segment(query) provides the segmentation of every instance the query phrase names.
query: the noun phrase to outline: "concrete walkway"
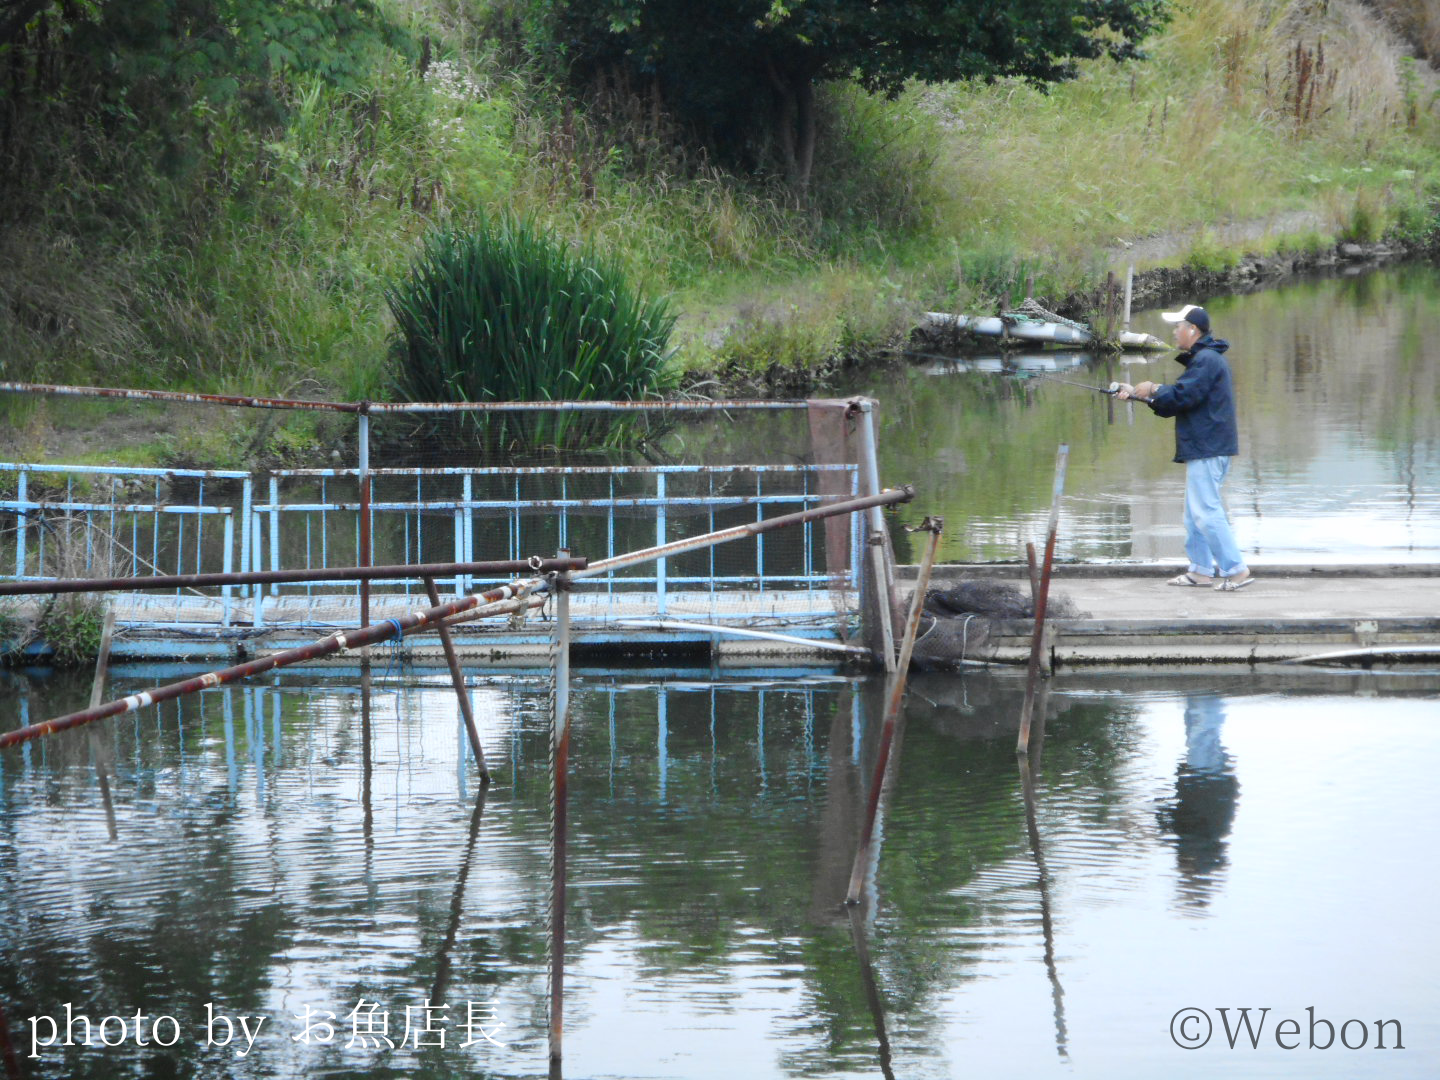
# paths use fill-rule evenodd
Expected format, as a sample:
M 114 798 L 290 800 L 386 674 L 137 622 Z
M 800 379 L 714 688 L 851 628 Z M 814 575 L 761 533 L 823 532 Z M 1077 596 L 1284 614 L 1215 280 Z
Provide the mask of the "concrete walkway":
M 1408 660 L 1440 663 L 1440 565 L 1318 566 L 1256 566 L 1254 583 L 1236 592 L 1165 585 L 1184 565 L 1067 564 L 1056 566 L 1051 586 L 1051 597 L 1063 597 L 1083 614 L 1053 621 L 1050 656 L 1056 666 L 1104 663 L 1266 662 L 1345 650 L 1392 650 L 1386 655 L 1370 655 L 1365 662 Z M 968 579 L 1008 578 L 1028 590 L 1027 571 L 1016 564 L 935 567 L 933 588 Z M 995 660 L 1014 662 L 1028 655 L 1031 631 L 1028 619 L 998 624 L 992 639 Z M 902 584 L 913 575 L 913 568 L 900 568 Z

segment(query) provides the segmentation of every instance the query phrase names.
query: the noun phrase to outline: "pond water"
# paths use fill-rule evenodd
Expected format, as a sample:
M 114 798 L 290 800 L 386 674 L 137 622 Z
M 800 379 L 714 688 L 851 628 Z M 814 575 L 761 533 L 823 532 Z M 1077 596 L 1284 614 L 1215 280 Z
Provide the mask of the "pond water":
M 1216 335 L 1231 341 L 1242 448 L 1225 489 L 1240 544 L 1251 563 L 1440 562 L 1440 367 L 1432 356 L 1440 333 L 1440 267 L 1412 265 L 1296 283 L 1234 297 L 1178 296 L 1170 306 L 1200 301 L 1211 314 Z M 917 482 L 925 512 L 944 514 L 948 527 L 940 558 L 951 562 L 1023 559 L 1024 542 L 1044 538 L 1058 444 L 1070 446 L 1058 550 L 1061 559 L 1181 560 L 1184 469 L 1173 463 L 1173 421 L 1158 419 L 1147 408 L 1053 381 L 999 374 L 999 357 L 957 363 L 918 357 L 900 368 L 863 377 L 853 388 L 881 401 L 880 467 L 885 483 Z M 1111 381 L 1172 381 L 1181 370 L 1172 351 L 1104 360 L 1077 353 L 1016 355 L 1019 367 L 1104 387 Z M 1136 312 L 1132 326 L 1170 342 L 1170 327 L 1153 310 Z M 907 537 L 897 533 L 896 544 L 908 553 Z
M 1013 754 L 1023 681 L 1010 673 L 915 676 L 904 705 L 901 743 L 860 905 L 843 906 L 877 750 L 885 687 L 833 671 L 582 671 L 574 698 L 568 810 L 563 1073 L 580 1078 L 960 1077 L 1430 1077 L 1440 1072 L 1433 823 L 1440 814 L 1440 672 L 1060 674 L 1047 692 L 1044 738 L 1027 773 Z M 496 781 L 482 799 L 444 672 L 400 666 L 379 652 L 371 677 L 334 667 L 206 693 L 0 753 L 0 1065 L 6 1078 L 521 1078 L 547 1075 L 551 846 L 548 682 L 532 672 L 472 676 L 471 690 Z M 1242 543 L 1253 562 L 1440 561 L 1440 368 L 1426 354 L 1440 332 L 1440 271 L 1410 267 L 1204 302 L 1233 349 L 1244 445 L 1227 490 Z M 945 560 L 1012 559 L 1043 531 L 1058 442 L 1071 446 L 1059 552 L 1064 559 L 1179 559 L 1181 482 L 1169 423 L 1074 386 L 1001 374 L 968 362 L 918 361 L 849 386 L 881 400 L 881 476 L 922 485 L 915 510 L 947 517 Z M 707 462 L 783 460 L 805 444 L 805 418 L 790 413 L 680 430 L 674 456 Z M 0 672 L 0 728 L 63 714 L 87 703 L 89 678 L 23 670 Z M 1019 362 L 1088 383 L 1174 377 L 1169 353 L 1145 363 L 1054 354 Z M 112 672 L 112 695 L 175 680 L 179 670 L 135 667 Z M 1164 330 L 1152 311 L 1136 327 Z
M 1028 778 L 1013 748 L 1023 680 L 1003 675 L 915 677 L 905 704 L 899 756 L 861 906 L 843 907 L 885 699 L 881 682 L 826 672 L 581 672 L 574 699 L 569 793 L 563 1073 L 580 1078 L 883 1077 L 1434 1076 L 1440 1063 L 1433 823 L 1440 814 L 1440 675 L 1061 675 L 1047 694 L 1044 735 Z M 471 683 L 495 783 L 481 803 L 444 673 L 377 662 L 367 693 L 357 670 L 335 670 L 222 689 L 6 752 L 0 759 L 0 999 L 19 1077 L 529 1077 L 546 1075 L 551 800 L 546 680 L 498 673 Z M 8 725 L 73 709 L 88 696 L 87 680 L 26 671 L 0 676 L 0 711 Z M 113 690 L 126 693 L 177 677 L 175 670 L 119 668 Z M 66 1006 L 95 1025 L 94 1046 L 65 1046 Z M 268 1018 L 226 1046 L 224 1018 Z

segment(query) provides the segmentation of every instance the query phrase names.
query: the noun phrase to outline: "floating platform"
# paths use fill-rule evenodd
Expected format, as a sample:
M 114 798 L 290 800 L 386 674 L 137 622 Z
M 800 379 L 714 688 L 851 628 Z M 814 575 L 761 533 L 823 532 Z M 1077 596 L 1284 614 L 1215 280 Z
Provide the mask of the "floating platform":
M 1104 665 L 1252 665 L 1298 661 L 1352 667 L 1422 664 L 1440 669 L 1440 565 L 1253 565 L 1254 583 L 1236 592 L 1168 585 L 1164 582 L 1185 570 L 1184 564 L 1057 564 L 1052 577 L 1051 595 L 1066 598 L 1082 616 L 1049 619 L 1047 658 L 1054 669 Z M 984 651 L 971 659 L 1020 665 L 1028 660 L 1033 630 L 1030 619 L 994 621 Z M 935 566 L 931 587 L 942 589 L 961 580 L 1009 579 L 1028 592 L 1028 570 L 1018 563 Z M 900 567 L 902 589 L 915 568 Z
M 742 662 L 764 660 L 844 662 L 848 646 L 842 635 L 855 621 L 853 593 L 822 588 L 707 591 L 669 590 L 659 611 L 655 593 L 648 591 L 613 591 L 581 584 L 571 594 L 572 640 L 578 651 L 644 659 L 680 656 Z M 192 595 L 129 593 L 114 594 L 117 631 L 110 652 L 115 661 L 172 660 L 227 664 L 314 641 L 336 630 L 361 625 L 358 596 L 317 592 L 310 595 L 266 596 L 261 625 L 255 625 L 252 600 Z M 457 654 L 467 663 L 532 665 L 549 663 L 554 624 L 547 607 L 530 611 L 523 620 L 500 616 L 451 626 Z M 423 631 L 368 647 L 370 655 L 428 662 L 443 658 L 443 646 L 435 631 Z M 369 620 L 374 623 L 430 606 L 424 596 L 377 592 L 371 595 Z M 45 647 L 37 643 L 26 651 L 38 661 L 44 659 Z M 355 653 L 306 663 L 346 662 Z
M 1082 614 L 1049 620 L 1046 658 L 1053 670 L 1115 665 L 1255 665 L 1298 661 L 1347 667 L 1427 665 L 1440 670 L 1440 565 L 1256 566 L 1254 583 L 1236 593 L 1165 585 L 1184 568 L 1179 564 L 1058 564 L 1050 591 Z M 663 613 L 656 610 L 654 594 L 576 590 L 572 595 L 573 641 L 580 654 L 659 662 L 676 659 L 719 664 L 763 662 L 842 664 L 853 644 L 842 637 L 857 621 L 848 596 L 820 589 L 667 594 Z M 264 626 L 252 626 L 250 600 L 232 599 L 229 626 L 221 625 L 222 606 L 216 598 L 128 594 L 117 597 L 118 632 L 111 651 L 116 661 L 171 660 L 225 664 L 313 641 L 338 628 L 359 626 L 359 602 L 353 594 L 266 598 Z M 497 617 L 453 627 L 456 649 L 466 664 L 531 666 L 548 663 L 554 624 L 542 609 L 517 622 Z M 1033 630 L 1029 618 L 991 620 L 981 646 L 967 650 L 964 661 L 1006 666 L 1027 664 Z M 1027 569 L 1017 564 L 936 565 L 931 586 L 940 590 L 961 580 L 1007 580 L 1028 592 Z M 370 647 L 370 654 L 429 663 L 443 656 L 438 634 L 424 632 Z M 381 621 L 429 604 L 417 595 L 372 595 L 370 621 Z M 899 567 L 899 590 L 907 602 L 915 567 Z

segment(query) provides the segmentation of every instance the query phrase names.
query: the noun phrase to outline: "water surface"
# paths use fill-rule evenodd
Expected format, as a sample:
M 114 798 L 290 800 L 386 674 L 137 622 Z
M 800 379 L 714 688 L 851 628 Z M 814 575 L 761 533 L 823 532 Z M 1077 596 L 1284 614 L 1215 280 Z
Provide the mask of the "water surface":
M 1218 336 L 1230 340 L 1242 445 L 1225 490 L 1238 538 L 1249 562 L 1440 562 L 1440 369 L 1431 356 L 1440 332 L 1440 268 L 1415 265 L 1290 284 L 1241 296 L 1176 298 L 1205 304 Z M 1044 537 L 1058 444 L 1071 447 L 1058 551 L 1063 559 L 1183 559 L 1183 469 L 1173 463 L 1173 421 L 1158 419 L 1147 408 L 1051 381 L 1000 375 L 972 362 L 959 366 L 917 357 L 899 369 L 868 376 L 856 386 L 882 402 L 881 469 L 886 483 L 917 481 L 925 511 L 944 513 L 949 527 L 940 557 L 953 561 L 1016 559 L 1026 543 Z M 1066 352 L 1018 358 L 1022 364 L 1088 383 L 1173 381 L 1181 370 L 1172 352 L 1104 361 Z M 1136 312 L 1133 327 L 1170 341 L 1170 329 L 1154 310 Z M 896 543 L 908 551 L 907 537 L 897 532 Z
M 1045 738 L 1028 783 L 1012 751 L 1023 683 L 1007 675 L 916 677 L 906 704 L 899 760 L 862 906 L 842 907 L 873 763 L 884 687 L 838 674 L 669 672 L 584 675 L 576 689 L 570 787 L 564 1072 L 581 1077 L 1060 1077 L 1433 1075 L 1440 1058 L 1431 828 L 1440 812 L 1440 678 L 1423 674 L 1061 676 L 1049 694 Z M 443 673 L 380 664 L 367 698 L 356 672 L 284 676 L 259 687 L 227 688 L 6 753 L 0 760 L 0 1000 L 26 1076 L 525 1077 L 545 1075 L 550 853 L 549 704 L 543 678 L 496 675 L 471 687 L 496 782 L 482 805 Z M 65 1003 L 92 1017 L 168 1013 L 184 1028 L 176 1047 L 53 1047 L 31 1060 L 27 1017 L 62 1015 Z M 1260 1047 L 1179 1049 L 1169 1035 L 1172 1016 L 1185 1009 L 1272 1011 Z M 5 724 L 67 711 L 88 693 L 82 680 L 13 672 L 0 685 Z M 1369 1042 L 1364 1051 L 1277 1048 L 1276 1018 L 1309 1022 L 1308 1008 Z M 203 1045 L 207 1004 L 226 1014 L 269 1017 L 248 1054 Z M 406 1007 L 420 1028 L 426 1001 L 446 1002 L 446 1045 L 401 1046 Z M 360 1001 L 389 1014 L 391 1047 L 346 1046 Z M 121 693 L 174 677 L 161 669 L 120 670 Z M 333 1042 L 295 1040 L 322 1013 L 336 1013 Z M 1376 1051 L 1376 1020 L 1394 1020 L 1405 1048 Z

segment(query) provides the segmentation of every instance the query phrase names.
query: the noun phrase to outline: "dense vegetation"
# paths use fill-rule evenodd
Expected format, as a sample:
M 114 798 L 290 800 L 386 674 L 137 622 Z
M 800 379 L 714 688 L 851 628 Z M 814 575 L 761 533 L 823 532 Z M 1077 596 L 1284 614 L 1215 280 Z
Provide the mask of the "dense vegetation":
M 932 82 L 1016 76 L 1041 84 L 1073 77 L 1076 58 L 1135 57 L 1137 43 L 1156 27 L 1164 8 L 1159 0 L 1014 0 L 1002 5 L 926 0 L 878 5 L 866 0 L 715 0 L 700 7 L 686 0 L 564 0 L 558 4 L 556 39 L 566 46 L 576 74 L 591 84 L 609 74 L 662 99 L 701 144 L 729 163 L 753 171 L 778 159 L 792 187 L 803 190 L 809 185 L 817 137 L 815 90 L 818 84 L 854 81 L 867 90 L 894 98 L 911 78 Z
M 504 216 L 479 222 L 463 232 L 440 230 L 431 236 L 404 281 L 386 294 L 398 330 L 393 346 L 398 396 L 403 400 L 465 402 L 571 400 L 632 401 L 659 397 L 671 380 L 669 336 L 675 322 L 664 299 L 640 298 L 611 261 L 585 249 L 575 252 L 531 223 Z M 625 428 L 597 422 L 594 415 L 565 412 L 488 417 L 479 413 L 482 425 L 500 445 L 572 446 L 601 436 L 622 437 Z
M 1292 223 L 1244 246 L 1271 249 L 1434 232 L 1440 180 L 1440 105 L 1434 68 L 1435 30 L 1425 2 L 1191 0 L 1140 44 L 1144 59 L 1097 56 L 1048 89 L 1019 78 L 873 82 L 896 97 L 816 73 L 812 179 L 802 187 L 781 137 L 727 158 L 659 81 L 578 64 L 550 5 L 516 0 L 385 0 L 345 5 L 301 0 L 0 0 L 0 377 L 362 398 L 386 396 L 398 382 L 388 346 L 396 329 L 386 300 L 437 226 L 466 230 L 503 207 L 607 258 L 645 295 L 671 295 L 682 369 L 808 368 L 885 343 L 925 308 L 982 307 L 1013 298 L 1028 279 L 1051 298 L 1095 281 L 1124 245 L 1158 233 L 1178 239 L 1169 260 L 1222 267 L 1242 250 L 1220 227 L 1237 219 Z M 782 25 L 826 5 L 802 0 L 771 5 Z

